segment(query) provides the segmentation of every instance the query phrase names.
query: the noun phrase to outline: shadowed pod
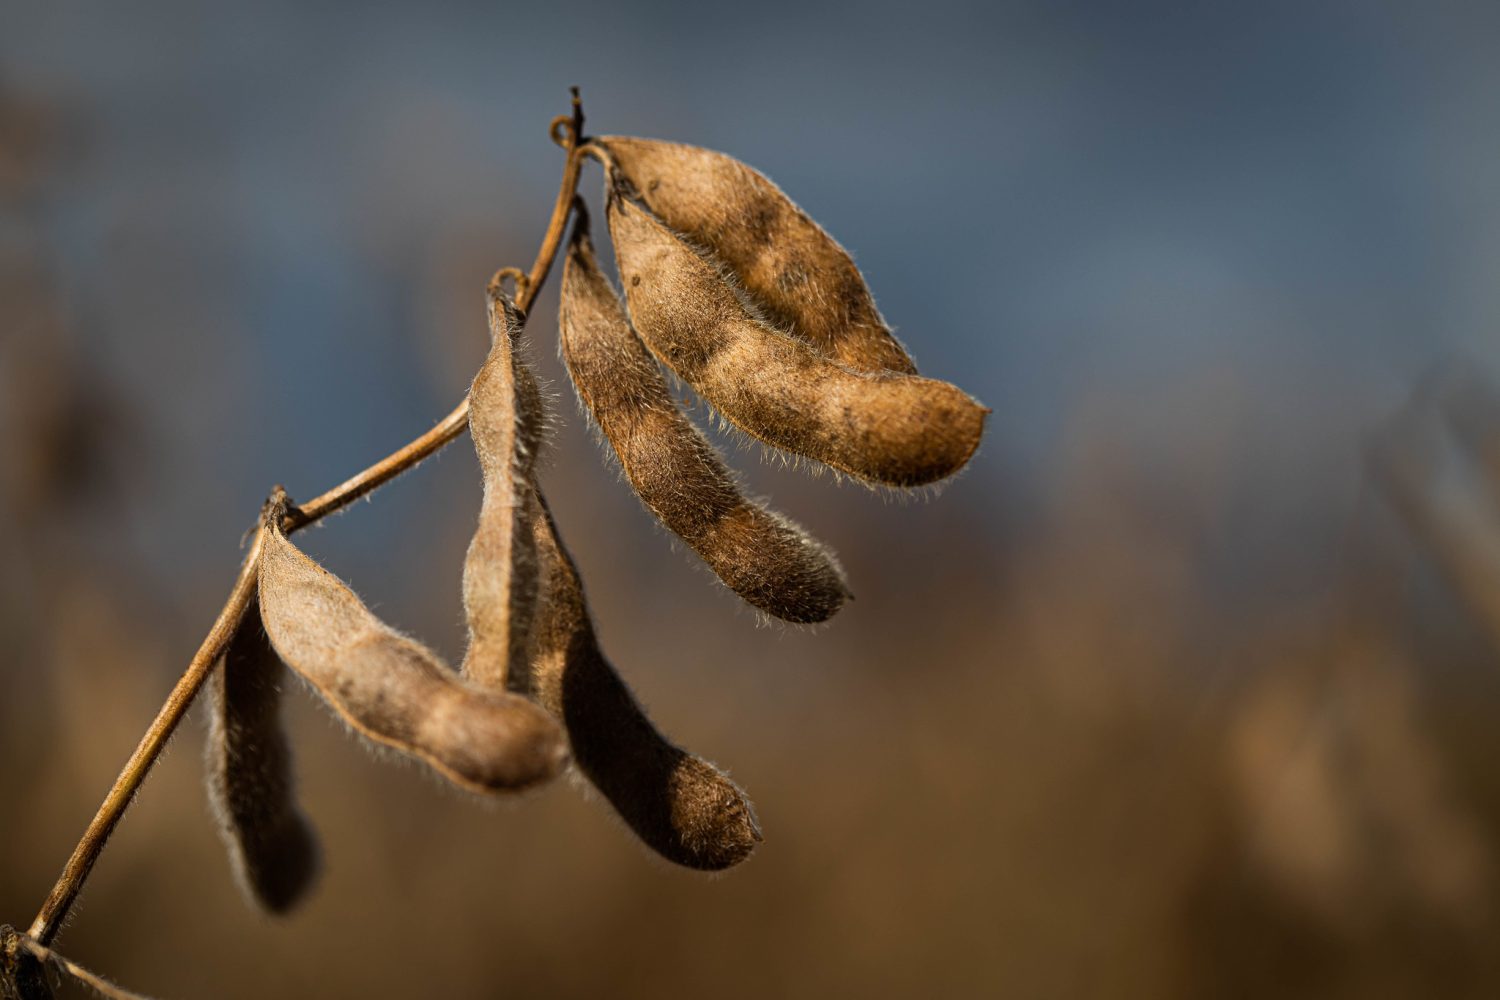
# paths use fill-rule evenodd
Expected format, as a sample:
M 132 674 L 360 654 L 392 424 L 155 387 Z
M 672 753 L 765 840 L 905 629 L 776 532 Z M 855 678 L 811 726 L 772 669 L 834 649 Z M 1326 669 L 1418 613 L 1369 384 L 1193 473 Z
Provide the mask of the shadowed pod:
M 465 682 L 426 647 L 380 622 L 348 587 L 296 548 L 281 530 L 285 498 L 267 506 L 258 596 L 267 634 L 282 660 L 312 684 L 328 705 L 363 736 L 417 758 L 454 783 L 477 792 L 507 791 L 532 786 L 553 777 L 566 762 L 566 746 L 556 722 L 527 700 Z
M 576 765 L 642 841 L 666 859 L 697 870 L 723 870 L 746 859 L 762 839 L 752 805 L 742 790 L 710 763 L 673 745 L 655 728 L 630 691 L 600 650 L 575 564 L 561 542 L 541 492 L 532 526 L 543 579 L 543 600 L 533 632 L 529 669 L 512 682 L 563 721 Z
M 302 899 L 316 877 L 319 861 L 317 839 L 295 800 L 290 751 L 280 717 L 281 685 L 287 674 L 264 632 L 258 606 L 253 603 L 231 640 L 211 692 L 212 709 L 207 758 L 207 774 L 210 797 L 239 885 L 266 911 L 278 914 L 288 911 Z
M 532 477 L 524 484 L 511 480 L 509 488 L 524 488 L 526 496 L 516 509 L 529 511 L 525 542 L 513 542 L 509 550 L 533 552 L 537 599 L 525 657 L 515 662 L 506 680 L 510 689 L 536 701 L 563 724 L 576 766 L 644 842 L 668 860 L 697 869 L 720 870 L 747 858 L 761 838 L 752 807 L 740 789 L 710 764 L 674 746 L 657 731 L 598 647 L 575 565 L 559 539 L 530 464 L 518 462 L 502 466 L 513 471 L 525 465 Z M 520 355 L 520 318 L 491 287 L 491 316 L 504 316 L 507 339 L 498 337 L 471 398 L 471 422 L 480 429 L 543 423 L 541 401 L 524 388 L 536 383 Z M 486 460 L 483 430 L 475 442 L 488 476 L 503 467 Z M 512 522 L 507 517 L 495 530 L 505 531 Z M 483 679 L 487 687 L 495 686 L 492 672 Z
M 859 371 L 889 371 L 916 375 L 916 365 L 885 323 L 863 278 L 848 252 L 765 176 L 729 155 L 689 145 L 626 136 L 605 136 L 590 141 L 607 153 L 612 169 L 629 180 L 648 208 L 666 225 L 693 243 L 711 251 L 732 273 L 773 325 L 790 331 L 833 360 Z
M 627 194 L 628 185 L 612 184 L 608 196 L 608 224 L 633 327 L 655 356 L 689 384 L 728 421 L 764 443 L 816 461 L 860 479 L 887 486 L 915 487 L 943 480 L 963 468 L 978 447 L 988 409 L 951 384 L 914 375 L 859 372 L 830 360 L 806 343 L 771 328 L 729 282 L 717 263 L 689 244 Z
M 656 360 L 632 330 L 622 302 L 596 263 L 588 229 L 588 218 L 580 200 L 563 271 L 560 312 L 560 350 L 579 399 L 620 462 L 628 480 L 646 508 L 693 549 L 726 585 L 755 607 L 778 618 L 800 624 L 826 621 L 840 608 L 849 592 L 833 555 L 786 518 L 745 497 L 719 453 L 691 423 L 671 393 Z

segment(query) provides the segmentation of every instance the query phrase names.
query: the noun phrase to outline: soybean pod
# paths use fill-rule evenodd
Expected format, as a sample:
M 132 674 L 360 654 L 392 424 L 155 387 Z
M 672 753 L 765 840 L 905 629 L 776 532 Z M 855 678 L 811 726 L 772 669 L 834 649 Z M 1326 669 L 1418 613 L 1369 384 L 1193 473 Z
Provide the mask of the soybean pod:
M 600 649 L 574 562 L 561 542 L 544 499 L 539 495 L 533 529 L 543 580 L 543 591 L 526 674 L 516 679 L 518 688 L 552 712 L 564 724 L 575 764 L 643 842 L 669 861 L 694 869 L 719 870 L 733 866 L 750 855 L 762 838 L 753 808 L 746 794 L 714 765 L 672 744 L 657 730 Z
M 765 443 L 873 483 L 899 487 L 922 486 L 950 477 L 966 464 L 979 444 L 988 410 L 952 384 L 912 375 L 858 372 L 832 361 L 806 344 L 770 327 L 729 284 L 720 268 L 616 187 L 609 197 L 609 225 L 631 319 L 636 332 L 659 359 L 698 392 L 729 422 Z
M 281 530 L 284 502 L 270 504 L 264 524 L 258 598 L 267 635 L 281 659 L 310 683 L 332 709 L 362 736 L 421 760 L 453 783 L 479 793 L 526 788 L 552 777 L 566 761 L 566 747 L 557 723 L 525 698 L 483 688 L 462 679 L 426 647 L 380 622 L 348 587 L 300 551 Z
M 793 333 L 833 360 L 859 371 L 918 372 L 914 362 L 881 316 L 870 291 L 849 253 L 764 175 L 727 154 L 689 145 L 626 136 L 609 136 L 591 140 L 606 151 L 613 169 L 628 178 L 650 210 L 668 226 L 694 243 L 710 250 L 734 275 L 771 322 Z
M 596 264 L 585 215 L 579 214 L 564 266 L 560 307 L 561 352 L 578 397 L 608 443 L 640 500 L 666 527 L 684 540 L 726 585 L 755 607 L 782 620 L 800 623 L 822 622 L 839 610 L 848 592 L 834 556 L 790 520 L 745 497 L 719 453 L 688 419 L 672 395 L 656 360 L 630 327 L 622 302 Z
M 524 656 L 537 593 L 537 575 L 530 528 L 534 498 L 528 481 L 542 440 L 543 410 L 539 388 L 522 355 L 522 317 L 514 304 L 492 280 L 487 305 L 492 344 L 489 355 L 473 381 L 470 393 L 469 428 L 483 475 L 483 497 L 478 526 L 468 550 L 463 571 L 463 591 L 470 641 L 460 672 L 493 689 L 504 689 L 511 666 Z
M 281 687 L 288 674 L 265 634 L 258 605 L 253 602 L 231 639 L 212 690 L 212 708 L 207 763 L 209 793 L 237 879 L 245 893 L 269 913 L 286 913 L 304 896 L 316 875 L 319 859 L 316 837 L 295 799 L 290 750 L 280 717 Z

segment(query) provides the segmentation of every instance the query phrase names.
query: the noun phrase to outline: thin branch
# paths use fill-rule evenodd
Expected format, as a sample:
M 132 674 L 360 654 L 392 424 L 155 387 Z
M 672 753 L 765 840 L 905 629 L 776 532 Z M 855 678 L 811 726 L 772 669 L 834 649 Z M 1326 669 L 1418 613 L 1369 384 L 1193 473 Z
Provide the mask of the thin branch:
M 262 537 L 258 529 L 230 594 L 210 630 L 109 791 L 72 854 L 26 935 L 43 948 L 54 940 L 107 841 L 239 625 L 255 593 Z M 284 528 L 289 534 L 342 508 L 408 470 L 460 435 L 468 425 L 469 405 L 467 397 L 437 425 L 402 448 L 312 500 L 288 511 Z M 552 123 L 552 136 L 568 153 L 554 210 L 527 282 L 518 287 L 517 306 L 528 312 L 548 274 L 565 230 L 581 170 L 582 110 L 577 91 L 574 87 L 572 116 L 561 116 Z
M 72 854 L 30 928 L 27 935 L 45 947 L 52 942 L 107 841 L 171 735 L 189 707 L 210 670 L 223 651 L 240 622 L 255 593 L 261 539 L 258 531 L 229 597 L 204 640 L 112 786 Z
M 44 966 L 50 966 L 63 975 L 79 983 L 106 1000 L 150 1000 L 144 996 L 119 987 L 25 935 L 16 934 L 10 927 L 0 928 L 0 935 L 7 935 L 6 947 L 23 948 Z

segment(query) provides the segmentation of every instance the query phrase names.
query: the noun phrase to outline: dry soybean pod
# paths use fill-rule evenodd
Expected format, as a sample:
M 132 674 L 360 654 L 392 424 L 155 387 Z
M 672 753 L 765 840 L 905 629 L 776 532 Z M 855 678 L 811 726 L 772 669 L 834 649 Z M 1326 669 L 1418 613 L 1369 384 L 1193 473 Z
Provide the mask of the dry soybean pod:
M 270 505 L 265 523 L 258 596 L 267 634 L 283 661 L 307 680 L 345 721 L 365 737 L 420 759 L 453 783 L 480 793 L 529 787 L 554 776 L 566 761 L 566 748 L 559 727 L 547 714 L 525 699 L 465 682 L 426 647 L 390 628 L 373 615 L 351 590 L 294 546 L 280 529 L 285 497 Z
M 616 187 L 609 196 L 609 225 L 633 327 L 656 356 L 694 388 L 727 420 L 765 443 L 814 460 L 866 481 L 897 487 L 922 486 L 951 476 L 966 464 L 979 444 L 988 409 L 951 384 L 912 375 L 859 373 L 829 360 L 807 345 L 767 326 L 735 291 L 714 264 Z
M 728 267 L 771 322 L 794 333 L 832 359 L 858 371 L 886 370 L 916 375 L 915 364 L 884 321 L 863 278 L 848 252 L 765 176 L 732 156 L 695 146 L 626 136 L 609 136 L 590 140 L 605 150 L 614 168 L 630 180 L 650 210 L 672 229 L 709 250 Z
M 575 565 L 561 543 L 543 497 L 538 490 L 534 532 L 543 586 L 528 669 L 513 682 L 563 721 L 577 766 L 644 843 L 671 862 L 701 870 L 722 870 L 748 858 L 762 837 L 752 807 L 742 790 L 714 766 L 668 742 L 654 726 L 598 646 Z
M 724 583 L 755 607 L 778 618 L 797 623 L 823 622 L 838 610 L 847 596 L 847 588 L 833 556 L 791 521 L 744 497 L 718 452 L 688 420 L 671 393 L 655 359 L 631 329 L 621 301 L 597 265 L 581 206 L 564 266 L 560 304 L 561 352 L 577 394 L 618 458 L 627 477 L 646 508 L 697 552 Z
M 253 603 L 231 639 L 213 687 L 207 773 L 210 796 L 237 880 L 246 893 L 268 912 L 279 914 L 288 911 L 303 897 L 316 875 L 319 859 L 316 838 L 295 800 L 290 751 L 280 718 L 281 684 L 287 673 L 264 632 L 258 607 Z
M 464 567 L 463 589 L 470 639 L 461 673 L 489 687 L 503 691 L 510 666 L 525 656 L 530 622 L 537 596 L 536 562 L 530 527 L 533 496 L 528 480 L 541 442 L 543 409 L 538 384 L 521 357 L 522 315 L 501 288 L 498 274 L 490 285 L 487 298 L 492 344 L 490 354 L 473 381 L 470 393 L 470 431 L 483 472 L 484 492 L 478 527 L 469 547 Z

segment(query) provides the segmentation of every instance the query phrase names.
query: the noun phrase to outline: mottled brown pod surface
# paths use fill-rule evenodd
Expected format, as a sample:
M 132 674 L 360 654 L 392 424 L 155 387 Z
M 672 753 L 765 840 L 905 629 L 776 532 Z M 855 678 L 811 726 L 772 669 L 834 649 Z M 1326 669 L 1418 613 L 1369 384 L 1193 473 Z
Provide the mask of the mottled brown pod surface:
M 807 345 L 768 327 L 727 284 L 717 267 L 632 200 L 614 192 L 609 199 L 609 225 L 633 327 L 655 355 L 693 387 L 730 422 L 765 443 L 820 462 L 858 478 L 889 486 L 910 487 L 932 483 L 957 473 L 977 449 L 988 410 L 953 385 L 912 375 L 860 373 L 831 361 Z
M 748 858 L 762 837 L 747 796 L 713 765 L 671 744 L 658 732 L 599 648 L 575 566 L 560 540 L 541 496 L 533 526 L 543 583 L 543 597 L 533 634 L 529 669 L 512 682 L 564 722 L 575 763 L 642 841 L 668 860 L 694 869 L 721 870 Z
M 350 589 L 296 548 L 280 530 L 278 508 L 272 504 L 263 532 L 259 596 L 266 632 L 282 660 L 311 683 L 334 710 L 362 735 L 422 760 L 451 781 L 477 792 L 520 789 L 555 776 L 566 760 L 565 742 L 555 721 L 531 702 L 507 693 L 487 690 L 463 680 L 427 648 L 390 628 L 373 615 Z
M 840 608 L 848 592 L 833 556 L 792 522 L 745 497 L 717 451 L 683 414 L 654 358 L 631 329 L 622 303 L 597 265 L 585 226 L 581 221 L 568 251 L 563 271 L 560 316 L 562 354 L 578 396 L 614 451 L 641 501 L 663 524 L 691 546 L 723 582 L 752 605 L 775 617 L 798 623 L 824 622 Z
M 530 527 L 533 496 L 528 480 L 541 441 L 543 412 L 538 385 L 521 356 L 522 321 L 515 305 L 494 285 L 487 296 L 492 349 L 471 386 L 469 427 L 483 473 L 484 495 L 477 529 L 465 558 L 463 589 L 470 640 L 461 673 L 491 688 L 504 689 L 510 666 L 524 656 L 537 593 L 536 562 Z
M 290 750 L 280 719 L 281 685 L 289 675 L 265 635 L 258 606 L 253 602 L 231 640 L 212 691 L 212 710 L 207 759 L 209 793 L 237 879 L 247 894 L 269 913 L 285 913 L 301 900 L 316 875 L 319 859 L 316 838 L 295 800 Z
M 630 180 L 649 209 L 670 228 L 709 250 L 728 267 L 773 325 L 793 332 L 830 358 L 858 371 L 891 371 L 915 375 L 917 367 L 882 318 L 866 284 L 848 252 L 760 172 L 725 154 L 684 144 L 611 135 L 591 141 L 606 150 L 616 170 Z

